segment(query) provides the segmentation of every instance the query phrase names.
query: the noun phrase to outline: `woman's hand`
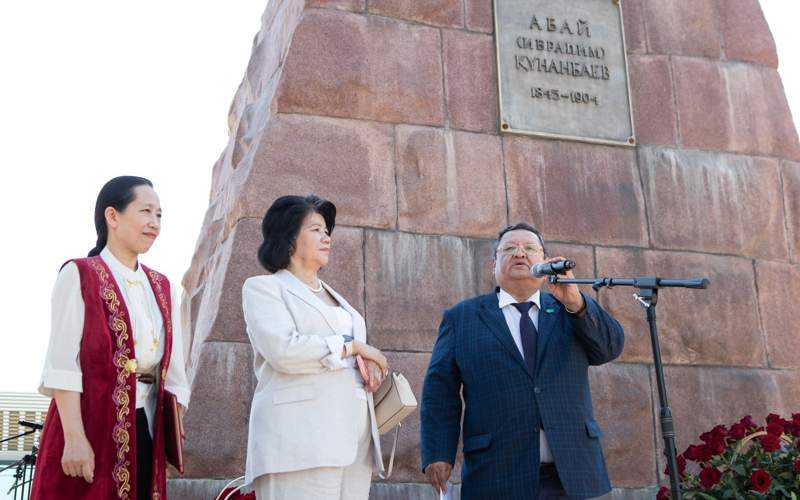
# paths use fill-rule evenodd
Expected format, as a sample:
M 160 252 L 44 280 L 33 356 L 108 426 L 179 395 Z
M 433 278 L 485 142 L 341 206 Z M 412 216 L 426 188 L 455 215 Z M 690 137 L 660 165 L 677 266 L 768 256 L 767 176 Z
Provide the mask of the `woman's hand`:
M 388 362 L 386 358 L 380 350 L 374 347 L 360 341 L 354 340 L 353 343 L 353 354 L 359 354 L 367 361 L 372 361 L 378 365 L 384 376 L 388 373 Z
M 93 482 L 95 462 L 93 450 L 85 434 L 77 437 L 65 438 L 65 444 L 61 462 L 63 471 L 67 476 L 74 477 L 82 477 L 89 483 Z
M 376 362 L 369 360 L 365 360 L 366 368 L 369 377 L 365 381 L 365 390 L 370 393 L 373 393 L 378 390 L 385 378 L 385 373 Z
M 65 444 L 61 462 L 64 473 L 71 477 L 82 477 L 90 484 L 93 480 L 95 463 L 93 450 L 85 434 L 81 413 L 80 400 L 80 393 L 76 392 L 56 389 L 54 393 L 54 397 L 63 428 Z

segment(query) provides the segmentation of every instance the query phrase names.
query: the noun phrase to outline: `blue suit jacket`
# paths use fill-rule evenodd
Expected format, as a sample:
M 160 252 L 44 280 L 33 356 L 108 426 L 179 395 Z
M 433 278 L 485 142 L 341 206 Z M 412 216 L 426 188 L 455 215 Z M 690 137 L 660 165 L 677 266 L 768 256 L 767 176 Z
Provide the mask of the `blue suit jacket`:
M 542 293 L 538 324 L 537 374 L 530 376 L 498 305 L 497 294 L 493 293 L 463 301 L 445 312 L 424 382 L 421 409 L 421 451 L 423 468 L 432 462 L 443 461 L 454 464 L 460 434 L 463 430 L 462 498 L 466 500 L 496 498 L 522 500 L 538 498 L 539 476 L 539 430 L 543 427 L 565 490 L 571 498 L 595 497 L 608 493 L 610 485 L 599 440 L 603 433 L 593 415 L 587 366 L 603 364 L 616 358 L 623 350 L 624 336 L 622 326 L 592 299 L 584 295 L 587 309 L 581 317 L 572 315 L 550 294 Z M 462 395 L 464 400 L 462 425 Z

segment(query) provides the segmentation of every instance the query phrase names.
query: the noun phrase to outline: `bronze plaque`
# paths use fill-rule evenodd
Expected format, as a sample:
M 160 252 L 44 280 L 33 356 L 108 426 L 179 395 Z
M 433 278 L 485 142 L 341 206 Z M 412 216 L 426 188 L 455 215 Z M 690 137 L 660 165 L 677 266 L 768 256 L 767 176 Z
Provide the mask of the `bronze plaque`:
M 606 144 L 634 146 L 635 142 L 623 29 L 621 4 L 617 0 L 494 0 L 501 132 L 505 132 Z

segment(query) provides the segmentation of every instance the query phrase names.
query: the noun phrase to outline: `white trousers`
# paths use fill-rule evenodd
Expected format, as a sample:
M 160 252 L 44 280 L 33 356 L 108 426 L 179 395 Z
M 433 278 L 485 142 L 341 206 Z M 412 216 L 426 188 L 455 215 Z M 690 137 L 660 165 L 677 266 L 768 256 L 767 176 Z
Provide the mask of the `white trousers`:
M 368 500 L 373 466 L 373 449 L 371 435 L 371 426 L 367 406 L 365 401 L 361 422 L 356 459 L 351 465 L 343 467 L 321 467 L 290 472 L 265 474 L 254 479 L 253 486 L 257 500 Z

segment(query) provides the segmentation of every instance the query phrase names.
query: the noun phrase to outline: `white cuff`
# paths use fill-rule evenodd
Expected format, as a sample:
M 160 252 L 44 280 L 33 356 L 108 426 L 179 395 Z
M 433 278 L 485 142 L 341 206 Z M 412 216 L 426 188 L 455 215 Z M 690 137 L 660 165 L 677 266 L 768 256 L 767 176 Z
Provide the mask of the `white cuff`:
M 69 371 L 51 369 L 47 369 L 43 373 L 38 392 L 48 397 L 54 397 L 54 390 L 62 390 L 82 393 L 82 373 Z
M 165 384 L 165 390 L 170 392 L 175 395 L 179 404 L 188 409 L 190 398 L 191 391 L 188 388 L 180 386 L 173 387 L 169 385 Z
M 341 356 L 344 346 L 344 337 L 341 335 L 332 335 L 324 338 L 327 345 L 331 353 L 331 354 L 323 358 L 321 362 L 324 366 L 330 370 L 335 370 L 349 367 L 345 359 Z

